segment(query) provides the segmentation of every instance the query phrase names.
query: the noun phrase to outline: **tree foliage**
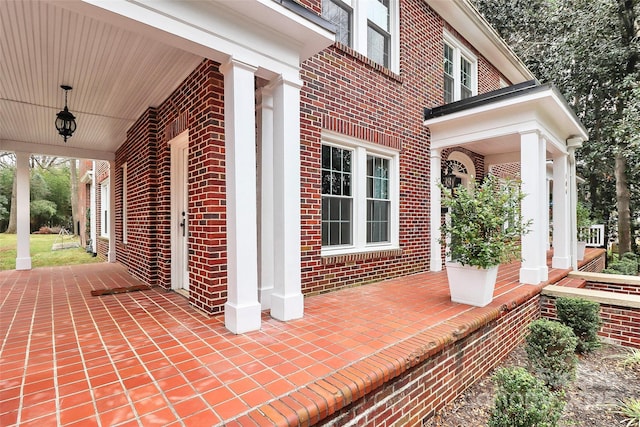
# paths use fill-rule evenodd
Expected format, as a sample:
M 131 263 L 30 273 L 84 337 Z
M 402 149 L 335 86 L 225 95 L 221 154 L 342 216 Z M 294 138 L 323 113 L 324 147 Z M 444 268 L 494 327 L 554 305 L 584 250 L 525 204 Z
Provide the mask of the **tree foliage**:
M 608 225 L 618 224 L 621 251 L 631 237 L 630 218 L 637 217 L 640 210 L 640 166 L 640 85 L 640 51 L 639 46 L 640 24 L 640 0 L 473 0 L 480 11 L 526 64 L 540 81 L 553 83 L 560 89 L 588 131 L 590 139 L 577 154 L 578 173 L 587 180 L 581 191 L 581 198 L 589 201 L 594 219 L 607 223 L 612 215 L 618 214 Z

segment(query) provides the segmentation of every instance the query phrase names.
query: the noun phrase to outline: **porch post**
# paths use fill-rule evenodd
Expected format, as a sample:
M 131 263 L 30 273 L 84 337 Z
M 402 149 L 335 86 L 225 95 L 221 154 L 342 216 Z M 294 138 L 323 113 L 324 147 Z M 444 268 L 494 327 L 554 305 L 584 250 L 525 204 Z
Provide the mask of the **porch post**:
M 259 243 L 260 247 L 259 256 L 260 269 L 258 281 L 259 291 L 258 297 L 263 311 L 271 308 L 271 296 L 274 286 L 274 205 L 273 128 L 273 96 L 271 87 L 267 86 L 260 89 L 257 94 L 257 126 L 259 146 L 259 157 L 258 162 L 260 183 L 258 192 L 259 196 L 260 213 L 258 222 L 259 228 Z
M 301 257 L 300 162 L 300 89 L 303 83 L 297 78 L 288 78 L 280 76 L 273 83 L 273 93 L 274 145 L 273 150 L 274 216 L 274 258 L 275 262 L 274 288 L 271 301 L 271 315 L 278 320 L 286 321 L 303 317 L 304 307 L 304 300 L 301 290 Z
M 112 263 L 116 263 L 116 216 L 115 209 L 116 205 L 115 198 L 116 190 L 115 192 L 116 175 L 115 177 L 116 170 L 114 161 L 109 161 L 109 204 L 108 221 L 109 239 L 108 262 Z
M 570 208 L 570 201 L 568 187 L 569 183 L 568 176 L 569 171 L 567 154 L 559 154 L 553 160 L 553 249 L 552 268 L 568 269 L 571 265 L 571 256 L 570 245 L 571 227 L 569 218 Z
M 16 174 L 16 201 L 17 241 L 16 270 L 29 270 L 32 268 L 30 252 L 30 171 L 29 160 L 30 154 L 25 152 L 15 152 L 17 173 Z
M 543 223 L 546 217 L 540 206 L 548 206 L 548 202 L 544 198 L 547 192 L 544 187 L 546 180 L 546 151 L 545 142 L 538 131 L 521 133 L 521 166 L 522 190 L 526 195 L 522 202 L 522 213 L 525 220 L 532 220 L 531 231 L 522 237 L 522 262 L 519 275 L 521 283 L 537 284 L 548 279 L 548 268 L 546 264 L 546 258 L 545 227 Z
M 441 222 L 441 192 L 437 185 L 440 179 L 441 173 L 441 149 L 431 149 L 430 156 L 430 167 L 431 171 L 430 178 L 430 195 L 431 193 L 430 205 L 430 271 L 437 272 L 442 270 L 441 245 L 439 241 Z
M 96 163 L 95 159 L 92 163 L 91 181 L 90 192 L 90 228 L 92 247 L 92 254 L 97 254 L 97 216 L 99 215 L 97 211 L 97 197 L 96 174 L 97 170 Z
M 225 326 L 232 332 L 238 334 L 260 329 L 261 321 L 260 305 L 258 301 L 257 274 L 257 231 L 255 137 L 255 112 L 254 75 L 256 68 L 232 59 L 220 67 L 224 80 L 226 175 L 227 241 L 227 287 L 228 297 L 225 306 Z
M 571 265 L 573 270 L 578 271 L 577 250 L 577 219 L 576 215 L 577 209 L 577 194 L 576 171 L 575 149 L 582 147 L 583 139 L 579 137 L 575 137 L 567 139 L 567 147 L 569 155 L 569 183 L 568 188 L 570 201 L 569 202 L 570 219 L 569 223 L 570 241 Z

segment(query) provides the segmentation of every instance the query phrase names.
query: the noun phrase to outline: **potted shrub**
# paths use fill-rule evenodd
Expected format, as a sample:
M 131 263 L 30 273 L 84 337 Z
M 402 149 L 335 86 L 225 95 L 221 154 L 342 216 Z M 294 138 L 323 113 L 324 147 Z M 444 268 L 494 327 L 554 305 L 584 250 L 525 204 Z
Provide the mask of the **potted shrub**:
M 531 223 L 523 221 L 520 206 L 524 195 L 521 191 L 520 183 L 513 180 L 501 180 L 489 175 L 480 186 L 475 182 L 470 189 L 460 185 L 452 193 L 442 185 L 443 199 L 442 205 L 449 209 L 449 218 L 441 228 L 446 239 L 440 239 L 441 243 L 445 242 L 451 261 L 446 263 L 447 272 L 452 301 L 478 306 L 484 306 L 491 302 L 497 276 L 498 266 L 502 263 L 508 263 L 520 258 L 521 238 L 528 230 Z
M 580 202 L 578 202 L 576 206 L 576 214 L 577 236 L 577 261 L 583 261 L 584 257 L 586 246 L 589 235 L 589 230 L 592 224 L 590 217 L 590 212 L 585 205 Z

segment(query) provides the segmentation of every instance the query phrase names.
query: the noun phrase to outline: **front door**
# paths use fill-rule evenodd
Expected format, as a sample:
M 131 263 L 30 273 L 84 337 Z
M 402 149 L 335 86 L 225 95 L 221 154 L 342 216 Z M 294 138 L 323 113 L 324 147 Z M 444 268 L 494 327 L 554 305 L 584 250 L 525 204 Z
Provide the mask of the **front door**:
M 172 211 L 171 220 L 172 274 L 172 289 L 189 291 L 188 256 L 188 156 L 189 152 L 188 141 L 188 131 L 185 131 L 170 141 L 171 153 L 171 199 Z

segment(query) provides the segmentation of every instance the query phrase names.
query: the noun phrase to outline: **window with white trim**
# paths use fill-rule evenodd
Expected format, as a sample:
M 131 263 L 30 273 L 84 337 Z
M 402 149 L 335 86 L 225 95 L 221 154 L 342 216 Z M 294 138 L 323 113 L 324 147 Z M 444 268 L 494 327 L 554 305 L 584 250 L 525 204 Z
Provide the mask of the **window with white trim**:
M 468 98 L 477 94 L 477 58 L 467 49 L 451 35 L 446 32 L 444 33 L 443 54 L 444 102 L 448 103 Z
M 336 26 L 336 41 L 350 47 L 366 56 L 373 61 L 395 72 L 399 72 L 399 45 L 398 0 L 322 0 L 322 16 Z
M 369 144 L 339 135 L 327 134 L 323 138 L 321 167 L 322 185 L 322 250 L 324 255 L 333 254 L 372 251 L 398 247 L 398 220 L 399 214 L 398 181 L 398 151 Z
M 127 218 L 127 207 L 128 203 L 127 198 L 127 165 L 125 162 L 122 166 L 122 192 L 121 196 L 122 204 L 122 241 L 125 245 L 127 242 L 128 233 Z
M 110 186 L 109 179 L 105 179 L 101 184 L 100 191 L 100 212 L 101 228 L 100 233 L 101 237 L 109 238 L 109 210 L 110 190 Z

